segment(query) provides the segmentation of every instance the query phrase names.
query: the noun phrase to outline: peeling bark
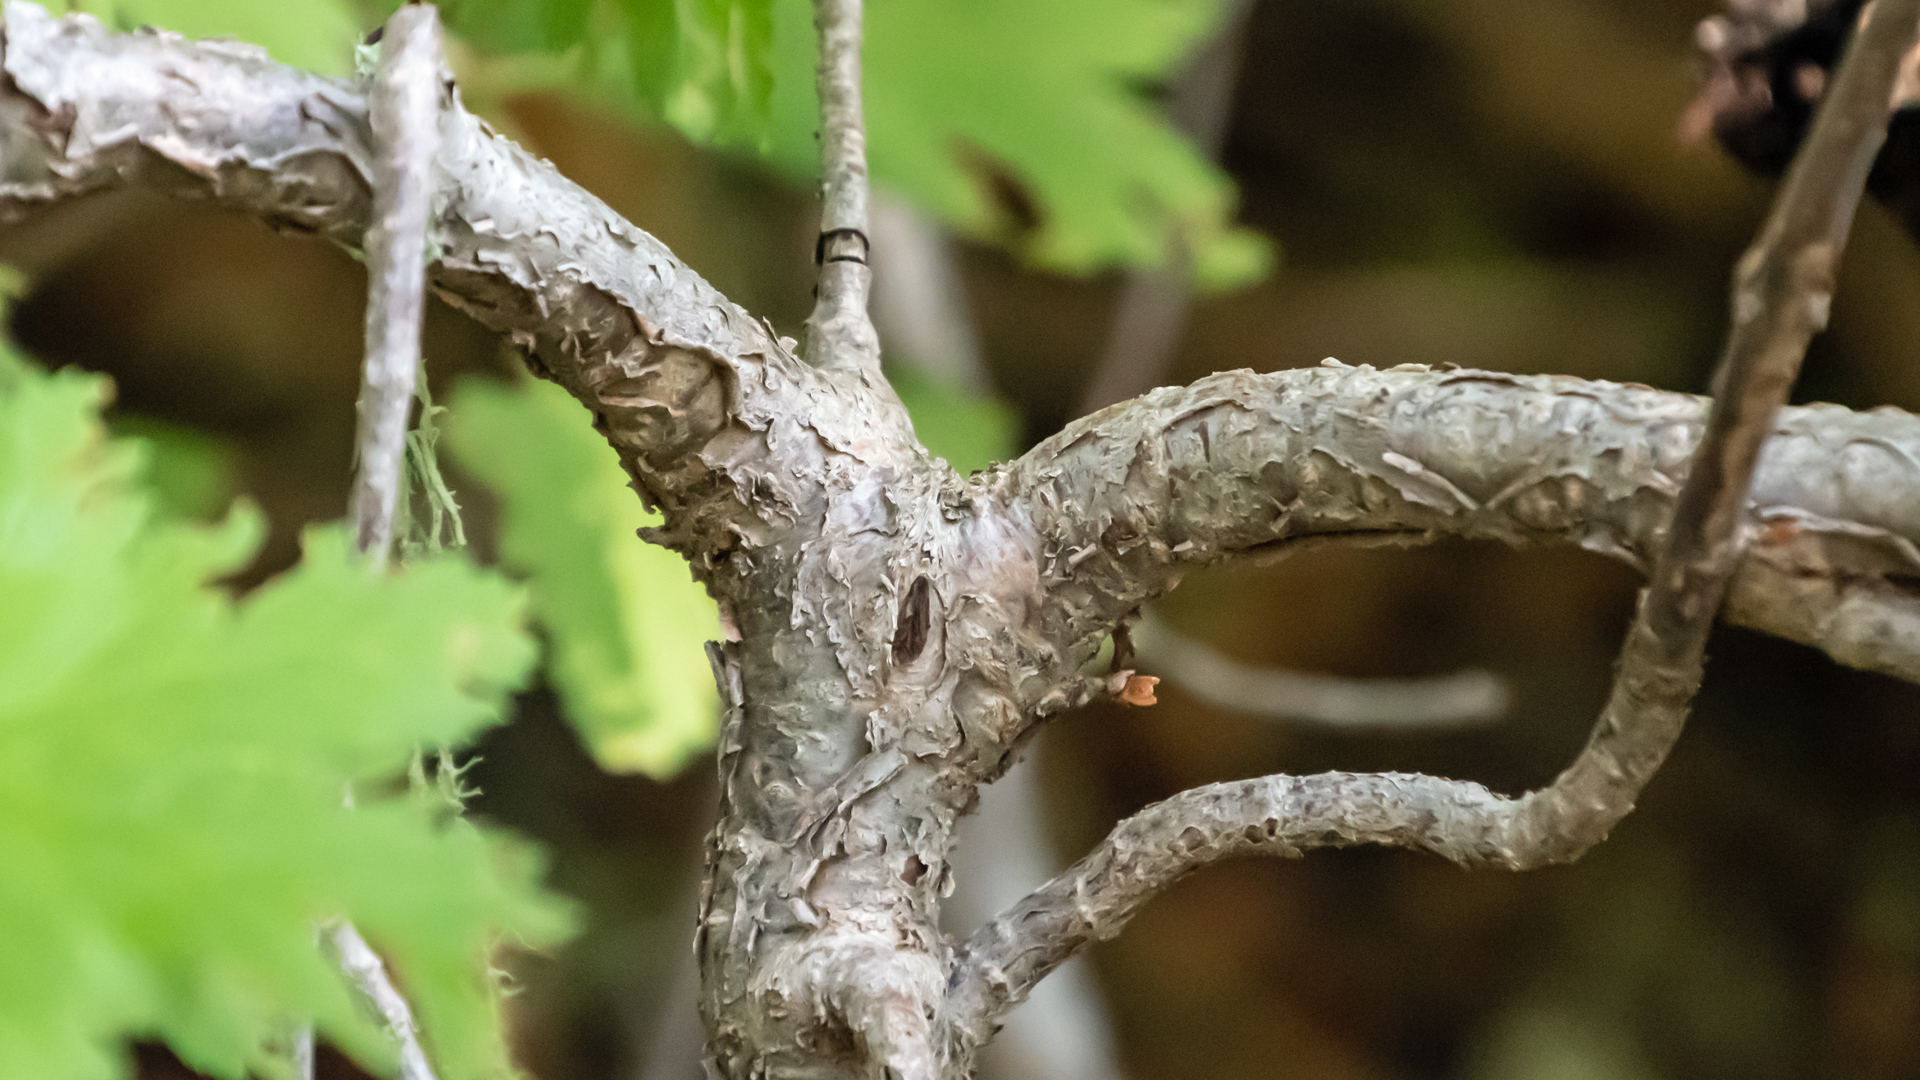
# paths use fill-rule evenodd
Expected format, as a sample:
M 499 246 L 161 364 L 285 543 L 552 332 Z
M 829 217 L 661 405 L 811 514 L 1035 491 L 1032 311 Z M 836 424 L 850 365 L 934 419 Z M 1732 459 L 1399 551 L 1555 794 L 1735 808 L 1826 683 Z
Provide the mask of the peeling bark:
M 1660 550 L 1706 414 L 1702 399 L 1631 386 L 1481 372 L 1350 368 L 1217 375 L 1087 416 L 1017 461 L 966 479 L 926 455 L 885 382 L 861 369 L 808 366 L 768 327 L 720 295 L 650 236 L 459 108 L 440 111 L 432 288 L 526 350 L 529 366 L 579 399 L 665 525 L 647 537 L 680 551 L 719 602 L 729 639 L 711 650 L 727 709 L 718 755 L 723 794 L 697 930 L 710 1054 L 723 1077 L 946 1077 L 964 1075 L 993 1018 L 977 1004 L 1001 982 L 975 981 L 936 926 L 954 824 L 1045 716 L 1109 691 L 1079 670 L 1118 621 L 1200 565 L 1312 543 L 1418 543 L 1447 534 L 1519 544 L 1572 543 L 1648 568 Z M 252 48 L 154 33 L 108 34 L 90 19 L 8 3 L 0 69 L 0 221 L 88 193 L 131 184 L 220 201 L 277 226 L 360 246 L 371 223 L 374 158 L 364 98 L 352 86 L 280 67 Z M 1920 681 L 1920 505 L 1920 421 L 1901 412 L 1783 409 L 1762 454 L 1740 530 L 1751 545 L 1731 583 L 1727 618 L 1824 649 L 1839 661 Z M 1346 822 L 1353 841 L 1390 839 L 1497 864 L 1479 808 L 1493 793 L 1419 777 L 1251 781 L 1187 794 L 1160 812 L 1193 864 L 1242 848 L 1285 851 L 1338 800 L 1367 800 Z M 1075 873 L 1128 882 L 1144 849 L 1113 842 Z M 1123 914 L 1152 890 L 1102 899 Z

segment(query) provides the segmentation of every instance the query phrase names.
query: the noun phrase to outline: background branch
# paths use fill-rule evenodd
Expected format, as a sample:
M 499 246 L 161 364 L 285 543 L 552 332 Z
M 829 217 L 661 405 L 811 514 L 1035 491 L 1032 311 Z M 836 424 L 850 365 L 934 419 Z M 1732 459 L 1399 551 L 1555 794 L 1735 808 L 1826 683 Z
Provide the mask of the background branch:
M 939 224 L 905 202 L 880 192 L 873 199 L 871 220 L 874 278 L 871 316 L 886 345 L 885 356 L 908 363 L 943 384 L 955 386 L 975 394 L 990 394 L 992 389 L 968 308 L 968 300 L 951 236 Z
M 1493 673 L 1475 669 L 1426 678 L 1348 678 L 1243 664 L 1174 629 L 1149 606 L 1129 630 L 1143 671 L 1164 677 L 1190 695 L 1221 707 L 1258 716 L 1340 728 L 1413 729 L 1457 728 L 1492 722 L 1505 714 L 1512 696 L 1506 682 Z
M 962 1031 L 984 1042 L 999 1014 L 1024 998 L 1032 984 L 1087 942 L 1115 934 L 1141 903 L 1193 869 L 1239 850 L 1294 856 L 1313 847 L 1377 843 L 1428 850 L 1463 866 L 1523 870 L 1577 859 L 1625 816 L 1678 737 L 1699 684 L 1706 639 L 1743 549 L 1741 530 L 1755 468 L 1813 334 L 1825 326 L 1835 269 L 1870 168 L 1882 142 L 1898 66 L 1920 23 L 1920 0 L 1880 0 L 1856 37 L 1767 221 L 1734 275 L 1732 331 L 1715 382 L 1715 402 L 1622 652 L 1611 693 L 1583 753 L 1549 787 L 1512 800 L 1475 784 L 1399 774 L 1280 777 L 1203 788 L 1167 800 L 1121 823 L 1094 852 L 968 939 L 955 960 L 954 1008 Z M 1422 467 L 1409 461 L 1401 470 L 1418 477 Z M 1449 493 L 1464 504 L 1474 500 L 1456 488 Z
M 340 921 L 323 930 L 323 940 L 357 991 L 371 1006 L 398 1044 L 402 1080 L 436 1080 L 420 1042 L 417 1028 L 407 1002 L 393 985 L 379 956 L 366 942 L 350 922 Z

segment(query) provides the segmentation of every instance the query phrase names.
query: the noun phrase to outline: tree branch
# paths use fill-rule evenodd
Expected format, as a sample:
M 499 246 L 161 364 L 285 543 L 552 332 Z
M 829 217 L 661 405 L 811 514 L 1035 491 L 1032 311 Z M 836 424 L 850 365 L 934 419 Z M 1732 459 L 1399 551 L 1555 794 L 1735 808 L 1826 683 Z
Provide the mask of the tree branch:
M 399 1045 L 402 1080 L 435 1080 L 435 1075 L 422 1048 L 416 1026 L 407 1003 L 394 987 L 379 956 L 367 943 L 350 922 L 340 921 L 323 930 L 323 941 L 364 1000 L 371 1006 Z
M 1920 26 L 1920 0 L 1881 0 L 1851 45 L 1830 93 L 1755 243 L 1735 270 L 1733 325 L 1715 383 L 1715 400 L 1622 652 L 1612 691 L 1584 751 L 1550 786 L 1512 800 L 1472 783 L 1398 774 L 1277 777 L 1199 789 L 1162 802 L 1121 823 L 1096 851 L 969 938 L 955 960 L 952 1006 L 959 1038 L 988 1039 L 998 1016 L 1024 997 L 1033 984 L 1088 941 L 1116 934 L 1141 903 L 1197 867 L 1242 850 L 1292 856 L 1314 847 L 1377 843 L 1427 850 L 1463 866 L 1523 870 L 1577 859 L 1626 815 L 1677 739 L 1699 684 L 1707 636 L 1741 556 L 1752 475 L 1812 336 L 1825 325 L 1838 258 L 1884 132 L 1898 66 Z M 1381 463 L 1435 489 L 1427 500 L 1474 510 L 1478 500 L 1410 459 L 1388 452 Z M 1117 548 L 1144 546 L 1102 531 L 1092 542 Z M 1281 518 L 1291 510 L 1275 499 Z
M 1035 534 L 1048 596 L 1043 635 L 1068 663 L 1090 656 L 1113 623 L 1193 569 L 1239 552 L 1318 539 L 1409 544 L 1447 535 L 1519 543 L 1572 542 L 1646 568 L 1700 429 L 1703 403 L 1683 395 L 1562 378 L 1340 367 L 1266 374 L 1224 373 L 1077 421 L 989 480 Z M 733 548 L 731 491 L 756 486 L 799 505 L 798 463 L 767 469 L 763 432 L 816 432 L 827 446 L 872 446 L 876 436 L 910 446 L 871 392 L 800 364 L 783 341 L 603 204 L 455 104 L 442 115 L 440 261 L 429 270 L 435 291 L 530 351 L 529 364 L 584 402 L 646 496 L 670 513 L 662 541 L 695 553 Z M 8 3 L 0 59 L 1 222 L 94 192 L 133 185 L 216 200 L 282 228 L 360 245 L 370 222 L 371 139 L 363 101 L 350 86 L 273 63 L 261 51 L 227 42 L 191 43 L 169 34 L 110 35 L 86 15 L 55 19 L 33 4 Z M 1819 407 L 1785 410 L 1759 465 L 1749 521 L 1761 538 L 1733 582 L 1729 620 L 1823 649 L 1843 663 L 1920 681 L 1920 604 L 1888 579 L 1920 569 L 1920 432 L 1904 413 Z M 1110 532 L 1124 552 L 1096 542 Z
M 862 0 L 814 0 L 815 20 L 818 36 L 817 84 L 822 123 L 822 224 L 815 255 L 820 267 L 815 308 L 807 323 L 806 359 L 820 369 L 855 373 L 882 387 L 879 341 L 868 315 L 870 284 L 869 193 L 862 97 Z
M 1195 570 L 1234 556 L 1274 555 L 1315 543 L 1415 546 L 1449 535 L 1525 546 L 1566 542 L 1649 569 L 1708 411 L 1704 398 L 1576 379 L 1406 367 L 1385 371 L 1337 365 L 1264 374 L 1226 372 L 1076 421 L 1006 469 L 1008 495 L 1039 537 L 1041 586 L 1048 594 L 1042 633 L 1070 664 L 1084 663 L 1112 625 Z M 1920 682 L 1920 627 L 1901 579 L 1920 570 L 1920 420 L 1890 409 L 1856 414 L 1831 405 L 1783 409 L 1759 461 L 1746 520 L 1757 540 L 1732 582 L 1728 620 L 1826 650 L 1842 662 Z
M 1175 236 L 1172 267 L 1132 271 L 1127 275 L 1103 349 L 1078 404 L 1082 414 L 1131 398 L 1165 382 L 1184 333 L 1192 300 L 1189 280 L 1192 270 L 1186 237 Z M 1210 160 L 1218 157 L 1227 129 L 1252 7 L 1251 0 L 1232 0 L 1216 31 L 1188 61 L 1168 104 L 1169 120 Z
M 1425 678 L 1349 678 L 1251 666 L 1234 661 L 1203 642 L 1182 635 L 1147 608 L 1129 631 L 1144 671 L 1158 673 L 1201 700 L 1239 712 L 1342 729 L 1442 730 L 1486 724 L 1504 715 L 1512 695 L 1505 681 L 1488 671 L 1472 670 Z
M 969 1057 L 930 1045 L 958 1022 L 957 1045 L 977 1042 L 1009 1000 L 1080 940 L 1115 929 L 1132 902 L 1120 886 L 1067 884 L 975 942 L 952 972 L 935 921 L 952 824 L 979 782 L 1002 771 L 1036 717 L 1086 696 L 1076 671 L 1116 621 L 1193 568 L 1243 552 L 1311 541 L 1413 543 L 1445 534 L 1523 542 L 1573 542 L 1647 566 L 1660 549 L 1706 415 L 1700 400 L 1633 387 L 1486 373 L 1351 369 L 1220 375 L 1083 419 L 1017 462 L 966 481 L 930 463 L 884 385 L 864 374 L 810 366 L 646 235 L 463 111 L 456 100 L 442 113 L 436 204 L 441 256 L 428 278 L 440 294 L 528 350 L 530 365 L 581 399 L 667 527 L 650 536 L 687 554 L 738 634 L 719 653 L 732 696 L 720 751 L 723 803 L 699 930 L 713 1058 L 726 1076 L 817 1072 L 816 1039 L 858 1032 L 866 1059 L 918 1080 Z M 375 153 L 364 102 L 349 86 L 276 66 L 256 49 L 160 34 L 109 35 L 92 20 L 7 4 L 0 100 L 0 219 L 90 192 L 132 184 L 215 198 L 276 225 L 357 246 L 370 225 Z M 1920 422 L 1901 413 L 1783 410 L 1753 478 L 1752 503 L 1723 518 L 1756 541 L 1732 580 L 1728 617 L 1827 649 L 1836 659 L 1920 679 L 1920 601 L 1900 585 L 1920 572 Z M 1161 837 L 1151 812 L 1139 825 L 1176 854 L 1282 843 L 1296 812 L 1310 823 L 1361 797 L 1389 820 L 1341 818 L 1357 839 L 1391 838 L 1505 866 L 1566 855 L 1594 826 L 1541 848 L 1527 812 L 1512 811 L 1485 836 L 1430 835 L 1457 814 L 1518 805 L 1466 785 L 1375 777 L 1256 782 L 1182 797 L 1220 807 L 1219 821 Z M 1109 847 L 1081 866 L 1136 873 L 1145 897 L 1174 869 Z M 1627 693 L 1684 699 L 1690 680 L 1659 672 Z M 1731 477 L 1738 462 L 1716 454 L 1709 470 Z
M 785 424 L 835 450 L 858 446 L 912 455 L 911 430 L 890 396 L 799 364 L 786 340 L 721 295 L 650 236 L 459 107 L 457 99 L 442 113 L 436 209 L 440 255 L 428 278 L 439 295 L 527 350 L 534 371 L 563 385 L 591 410 L 646 499 L 665 509 L 670 525 L 660 539 L 696 557 L 735 547 L 743 523 L 733 491 L 756 486 L 772 499 L 802 504 L 808 486 L 792 462 L 766 469 L 767 445 L 747 435 Z M 0 83 L 0 136 L 6 150 L 0 182 L 0 222 L 91 192 L 133 185 L 216 199 L 287 231 L 318 234 L 359 247 L 369 227 L 375 159 L 365 101 L 346 84 L 275 64 L 254 47 L 219 41 L 194 43 L 163 31 L 111 35 L 86 15 L 55 19 L 33 4 L 10 2 L 5 6 L 5 81 Z M 796 411 L 802 397 L 821 407 Z
M 369 88 L 368 109 L 373 145 L 373 221 L 365 236 L 369 291 L 366 319 L 366 354 L 358 408 L 357 469 L 349 507 L 361 551 L 376 572 L 385 567 L 391 548 L 396 505 L 402 493 L 405 440 L 419 362 L 433 181 L 432 168 L 438 150 L 442 83 L 446 81 L 437 10 L 429 4 L 406 4 L 396 11 L 385 27 L 378 64 Z
M 357 467 L 349 504 L 359 552 L 375 574 L 384 572 L 390 555 L 397 504 L 404 496 L 404 451 L 420 353 L 433 182 L 432 167 L 438 149 L 442 83 L 447 81 L 437 9 L 430 4 L 408 3 L 397 10 L 385 26 L 368 102 L 373 158 L 372 223 L 366 234 L 367 289 L 366 346 L 356 442 Z M 342 919 L 323 932 L 324 942 L 359 993 L 373 1006 L 399 1047 L 403 1080 L 435 1080 L 405 1000 L 390 979 L 384 965 L 350 921 Z M 303 1029 L 304 1077 L 312 1079 L 312 1029 Z

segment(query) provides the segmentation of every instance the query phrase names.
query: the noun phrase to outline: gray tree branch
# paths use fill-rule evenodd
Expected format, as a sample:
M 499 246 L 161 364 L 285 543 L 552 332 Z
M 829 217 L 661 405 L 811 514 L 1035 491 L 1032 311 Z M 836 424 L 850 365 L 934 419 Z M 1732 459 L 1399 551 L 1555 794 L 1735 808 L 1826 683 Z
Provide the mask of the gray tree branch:
M 1119 886 L 1066 904 L 1041 896 L 1034 915 L 956 960 L 937 922 L 954 825 L 981 784 L 1003 773 L 1039 717 L 1100 691 L 1078 672 L 1114 624 L 1189 570 L 1236 554 L 1316 542 L 1414 543 L 1440 535 L 1579 545 L 1652 566 L 1707 417 L 1701 400 L 1634 387 L 1478 372 L 1350 369 L 1219 375 L 1083 419 L 1016 462 L 967 480 L 933 464 L 877 374 L 801 364 L 786 343 L 601 203 L 464 112 L 455 98 L 441 114 L 435 202 L 440 257 L 427 274 L 435 291 L 526 350 L 530 366 L 580 399 L 666 527 L 649 536 L 682 552 L 719 602 L 730 637 L 713 651 L 727 706 L 719 753 L 723 807 L 712 838 L 697 941 L 712 1064 L 723 1076 L 959 1076 L 1014 989 L 1051 962 L 1040 954 L 1086 929 L 1071 909 L 1083 901 L 1109 931 L 1130 903 Z M 256 49 L 152 33 L 109 35 L 92 20 L 8 3 L 0 64 L 0 220 L 95 191 L 131 185 L 215 199 L 275 225 L 360 246 L 371 223 L 375 150 L 364 100 L 349 86 L 275 65 Z M 1782 410 L 1735 525 L 1754 542 L 1730 583 L 1729 618 L 1823 648 L 1842 661 L 1920 679 L 1920 602 L 1903 587 L 1920 565 L 1920 422 L 1902 413 Z M 1495 862 L 1537 853 L 1479 816 L 1494 797 L 1465 785 L 1378 777 L 1260 782 L 1186 795 L 1165 819 L 1193 821 L 1160 838 L 1171 856 L 1280 838 L 1364 795 L 1347 827 Z M 1150 889 L 1168 862 L 1110 846 L 1095 854 Z M 994 940 L 1019 946 L 989 963 Z
M 1294 856 L 1314 847 L 1377 843 L 1427 850 L 1463 866 L 1523 870 L 1577 859 L 1625 816 L 1680 734 L 1701 678 L 1706 640 L 1751 532 L 1744 530 L 1754 472 L 1813 335 L 1825 327 L 1837 265 L 1870 168 L 1884 140 L 1894 80 L 1920 26 L 1920 0 L 1880 0 L 1850 44 L 1836 79 L 1755 243 L 1736 269 L 1732 292 L 1732 326 L 1704 435 L 1692 455 L 1618 664 L 1612 690 L 1582 754 L 1548 787 L 1511 799 L 1472 783 L 1398 774 L 1277 777 L 1199 789 L 1164 801 L 1121 823 L 1094 852 L 969 938 L 956 959 L 952 1007 L 959 1031 L 984 1041 L 1000 1013 L 1085 942 L 1115 934 L 1142 902 L 1194 868 L 1242 850 Z M 1474 495 L 1390 451 L 1381 462 L 1470 510 Z M 1142 544 L 1109 528 L 1087 542 L 1122 550 Z M 1289 500 L 1274 498 L 1279 517 L 1290 512 Z
M 1158 674 L 1199 699 L 1234 711 L 1342 729 L 1439 730 L 1486 724 L 1504 715 L 1512 695 L 1504 679 L 1484 670 L 1467 670 L 1440 676 L 1409 678 L 1346 678 L 1249 665 L 1232 660 L 1201 641 L 1183 635 L 1146 607 L 1129 631 L 1143 671 Z
M 420 353 L 433 182 L 432 168 L 438 150 L 442 84 L 447 80 L 437 8 L 411 2 L 397 10 L 385 26 L 378 63 L 369 84 L 368 105 L 372 150 L 372 221 L 365 235 L 369 291 L 366 318 L 366 345 L 356 441 L 356 469 L 349 507 L 359 552 L 375 574 L 384 572 L 391 552 L 397 504 L 404 496 L 404 451 Z M 403 1080 L 435 1080 L 407 1005 L 379 958 L 350 921 L 342 920 L 323 930 L 323 941 L 353 985 L 381 1019 L 399 1048 Z M 299 1066 L 310 1080 L 313 1066 L 312 1028 L 304 1029 Z
M 341 921 L 323 928 L 323 946 L 335 955 L 337 961 L 365 1002 L 371 1007 L 398 1044 L 402 1080 L 435 1080 L 435 1075 L 423 1050 L 411 1011 L 403 996 L 395 989 L 378 954 L 370 947 L 350 922 Z
M 365 235 L 369 291 L 366 319 L 366 352 L 358 408 L 357 467 L 348 513 L 355 525 L 359 549 L 376 571 L 384 568 L 391 549 L 396 506 L 401 493 L 406 435 L 420 353 L 434 161 L 438 150 L 442 83 L 446 81 L 437 10 L 429 4 L 406 4 L 396 11 L 385 27 L 378 64 L 368 88 L 369 125 L 372 137 L 372 222 Z
M 818 95 L 821 113 L 822 170 L 822 223 L 815 256 L 820 266 L 815 308 L 807 323 L 806 359 L 818 368 L 864 374 L 875 386 L 886 386 L 880 375 L 880 346 L 868 313 L 870 287 L 869 191 L 862 96 L 862 0 L 814 0 L 815 20 L 818 36 Z

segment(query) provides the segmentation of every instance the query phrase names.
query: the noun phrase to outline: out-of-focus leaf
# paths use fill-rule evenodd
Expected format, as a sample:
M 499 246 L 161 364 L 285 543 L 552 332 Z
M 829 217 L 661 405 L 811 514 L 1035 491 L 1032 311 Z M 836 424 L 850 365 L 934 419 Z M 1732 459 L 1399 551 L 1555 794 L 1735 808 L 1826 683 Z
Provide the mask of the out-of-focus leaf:
M 503 564 L 525 576 L 550 646 L 549 672 L 572 722 L 603 768 L 667 776 L 716 736 L 717 701 L 703 644 L 718 628 L 716 608 L 676 554 L 637 539 L 636 529 L 659 522 L 637 500 L 613 450 L 592 430 L 585 411 L 559 387 L 532 380 L 514 387 L 472 380 L 456 387 L 447 434 L 457 462 L 492 488 L 501 500 L 500 550 Z
M 392 1051 L 315 948 L 315 921 L 347 915 L 391 958 L 420 1018 L 441 1076 L 472 1079 L 506 1072 L 487 953 L 502 936 L 534 945 L 557 940 L 569 922 L 565 907 L 540 893 L 533 861 L 423 800 L 362 793 L 352 811 L 341 800 L 355 779 L 398 776 L 419 744 L 455 744 L 498 718 L 504 694 L 524 676 L 535 650 L 518 625 L 520 598 L 504 580 L 452 559 L 376 579 L 353 562 L 340 529 L 310 532 L 302 565 L 238 603 L 206 582 L 243 564 L 260 535 L 258 515 L 239 512 L 217 527 L 157 519 L 137 482 L 139 448 L 107 437 L 97 417 L 105 380 L 66 372 L 45 375 L 8 357 L 0 368 L 0 750 L 0 1077 L 99 1080 L 130 1075 L 125 1039 L 160 1036 L 192 1067 L 215 1076 L 284 1075 L 285 1063 L 264 1048 L 309 1016 L 324 1036 L 375 1067 L 391 1067 Z
M 353 48 L 363 31 L 360 15 L 348 0 L 73 0 L 69 7 L 96 15 L 107 25 L 126 30 L 148 25 L 181 33 L 189 38 L 230 37 L 265 47 L 276 60 L 324 74 L 342 76 L 352 72 Z
M 766 128 L 771 86 L 771 0 L 449 0 L 443 6 L 450 26 L 468 41 L 494 54 L 575 53 L 572 76 L 583 85 L 597 83 L 617 89 L 650 116 L 662 118 L 693 139 L 757 144 Z
M 1115 266 L 1168 266 L 1183 235 L 1200 285 L 1212 287 L 1246 283 L 1264 273 L 1269 255 L 1262 240 L 1230 225 L 1236 196 L 1229 181 L 1172 128 L 1141 87 L 1167 77 L 1220 20 L 1222 0 L 875 0 L 866 6 L 865 105 L 872 178 L 969 235 L 1006 243 L 1041 266 L 1077 274 Z M 771 152 L 779 167 L 795 175 L 818 175 L 817 108 L 813 79 L 814 37 L 807 0 L 777 0 L 774 15 L 775 76 Z
M 964 474 L 984 469 L 995 463 L 1012 458 L 1017 450 L 1018 419 L 1013 410 L 1002 402 L 935 381 L 912 365 L 892 365 L 886 375 L 908 410 L 918 437 L 932 454 L 946 459 L 953 468 Z
M 138 480 L 154 497 L 156 509 L 173 517 L 210 521 L 223 515 L 235 497 L 233 463 L 229 449 L 218 440 L 194 429 L 146 417 L 125 415 L 114 418 L 111 424 L 112 435 L 144 445 L 144 459 Z
M 587 40 L 589 24 L 595 5 L 594 0 L 451 0 L 440 6 L 446 23 L 470 43 L 492 52 L 509 53 L 549 51 L 564 52 Z
M 1271 257 L 1265 241 L 1231 224 L 1236 197 L 1230 181 L 1171 127 L 1146 88 L 1165 79 L 1221 19 L 1223 0 L 874 0 L 866 6 L 865 102 L 871 177 L 969 236 L 1004 244 L 1046 268 L 1081 274 L 1116 266 L 1171 266 L 1181 251 L 1198 285 L 1209 288 L 1243 284 L 1264 274 Z M 509 77 L 586 93 L 671 123 L 690 138 L 758 148 L 780 172 L 805 181 L 819 175 L 814 31 L 809 0 L 454 0 L 446 6 L 455 30 L 494 55 L 566 54 L 564 62 L 523 66 Z

